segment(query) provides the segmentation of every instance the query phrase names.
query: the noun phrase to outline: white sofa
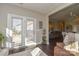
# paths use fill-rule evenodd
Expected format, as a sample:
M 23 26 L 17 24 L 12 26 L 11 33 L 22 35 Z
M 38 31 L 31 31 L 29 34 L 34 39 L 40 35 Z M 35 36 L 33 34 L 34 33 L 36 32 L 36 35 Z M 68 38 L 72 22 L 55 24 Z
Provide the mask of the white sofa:
M 67 33 L 64 39 L 65 49 L 73 51 L 79 52 L 79 33 L 74 33 L 68 32 L 70 33 Z

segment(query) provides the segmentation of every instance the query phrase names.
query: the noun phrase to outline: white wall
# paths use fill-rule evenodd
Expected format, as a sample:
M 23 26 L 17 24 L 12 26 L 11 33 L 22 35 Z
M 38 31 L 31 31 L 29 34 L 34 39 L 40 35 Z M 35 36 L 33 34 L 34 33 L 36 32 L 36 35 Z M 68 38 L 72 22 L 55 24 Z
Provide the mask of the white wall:
M 44 23 L 44 25 L 46 25 L 45 22 L 45 16 L 41 14 L 34 11 L 33 11 L 19 7 L 13 5 L 7 4 L 0 4 L 0 31 L 2 31 L 5 35 L 7 26 L 7 21 L 8 13 L 22 16 L 31 17 L 36 18 L 36 37 L 37 43 L 40 43 L 42 39 L 42 30 L 39 30 L 39 21 L 43 21 Z M 43 26 L 43 27 L 47 28 L 44 26 Z

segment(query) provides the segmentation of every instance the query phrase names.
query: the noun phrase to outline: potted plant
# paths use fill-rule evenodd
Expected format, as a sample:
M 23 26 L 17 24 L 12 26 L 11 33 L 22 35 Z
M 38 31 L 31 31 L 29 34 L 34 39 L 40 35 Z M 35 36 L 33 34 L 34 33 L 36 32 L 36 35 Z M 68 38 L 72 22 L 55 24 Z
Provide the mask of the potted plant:
M 46 44 L 47 43 L 46 36 L 43 36 L 42 39 L 42 44 Z
M 44 28 L 43 33 L 42 40 L 42 44 L 46 44 L 47 42 L 46 37 L 45 33 L 46 35 L 46 30 Z
M 4 40 L 4 37 L 2 33 L 0 33 L 0 47 L 2 47 L 2 44 Z

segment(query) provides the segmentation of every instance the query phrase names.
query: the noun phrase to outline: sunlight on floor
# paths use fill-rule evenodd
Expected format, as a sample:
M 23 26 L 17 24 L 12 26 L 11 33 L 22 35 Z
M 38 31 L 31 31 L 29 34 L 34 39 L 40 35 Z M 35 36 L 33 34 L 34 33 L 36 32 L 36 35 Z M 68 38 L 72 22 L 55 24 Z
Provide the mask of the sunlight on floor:
M 37 56 L 41 55 L 46 56 L 46 55 L 41 49 L 37 47 L 38 48 L 36 48 L 31 52 L 32 56 Z

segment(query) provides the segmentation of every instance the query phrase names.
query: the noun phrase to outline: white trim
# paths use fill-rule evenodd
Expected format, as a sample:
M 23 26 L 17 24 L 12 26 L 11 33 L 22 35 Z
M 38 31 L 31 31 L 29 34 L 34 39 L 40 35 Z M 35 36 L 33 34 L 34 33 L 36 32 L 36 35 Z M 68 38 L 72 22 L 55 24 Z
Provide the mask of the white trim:
M 46 34 L 47 32 L 46 36 L 47 38 L 46 41 L 47 39 L 47 44 L 49 44 L 49 19 L 47 15 L 46 17 L 46 25 L 47 23 L 46 29 Z
M 14 14 L 9 14 L 11 13 L 7 14 L 11 17 L 23 18 L 25 17 L 23 16 L 18 15 Z

